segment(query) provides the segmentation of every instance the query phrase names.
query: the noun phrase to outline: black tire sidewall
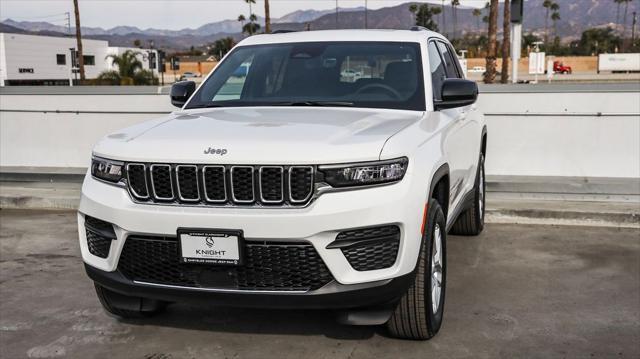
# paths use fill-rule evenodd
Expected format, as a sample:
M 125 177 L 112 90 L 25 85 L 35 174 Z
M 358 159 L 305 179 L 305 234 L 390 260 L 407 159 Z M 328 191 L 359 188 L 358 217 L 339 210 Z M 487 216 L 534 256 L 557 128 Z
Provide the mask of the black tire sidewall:
M 478 232 L 482 231 L 484 224 L 485 215 L 486 191 L 486 181 L 484 165 L 484 155 L 480 154 L 476 180 L 474 202 L 475 216 L 474 220 L 475 220 Z M 482 192 L 483 194 L 482 203 L 479 202 L 480 196 L 480 186 L 482 186 Z
M 431 199 L 428 208 L 428 218 L 423 243 L 426 247 L 425 253 L 425 257 L 420 260 L 426 260 L 424 278 L 425 281 L 424 286 L 424 304 L 429 332 L 435 334 L 440 329 L 443 319 L 446 289 L 446 272 L 447 268 L 446 253 L 446 221 L 441 207 L 436 200 Z M 432 256 L 434 243 L 433 241 L 436 223 L 440 226 L 442 259 L 442 285 L 440 299 L 437 312 L 434 314 L 432 308 L 431 284 L 432 279 L 431 274 L 431 265 L 433 260 Z

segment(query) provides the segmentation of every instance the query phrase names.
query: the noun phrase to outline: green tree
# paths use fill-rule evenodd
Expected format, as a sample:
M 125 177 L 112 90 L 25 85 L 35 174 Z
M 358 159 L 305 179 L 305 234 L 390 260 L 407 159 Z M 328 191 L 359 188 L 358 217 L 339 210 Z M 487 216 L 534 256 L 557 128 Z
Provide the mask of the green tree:
M 106 83 L 114 85 L 149 85 L 157 83 L 157 79 L 155 79 L 152 72 L 144 69 L 141 60 L 138 58 L 139 52 L 131 50 L 128 50 L 119 55 L 110 55 L 106 56 L 106 59 L 110 59 L 114 65 L 118 67 L 117 71 L 111 70 L 104 71 L 96 78 L 102 83 Z
M 420 4 L 417 8 L 415 14 L 415 23 L 417 26 L 421 26 L 433 31 L 437 32 L 439 31 L 438 26 L 433 19 L 433 17 L 441 13 L 441 7 L 431 6 L 427 4 Z M 411 6 L 410 9 L 411 12 Z
M 141 48 L 142 43 L 140 39 L 136 39 L 133 41 L 134 47 Z
M 231 37 L 227 37 L 216 40 L 213 45 L 209 50 L 209 54 L 214 56 L 218 61 L 230 51 L 236 44 L 235 40 Z
M 621 38 L 617 36 L 614 30 L 609 27 L 605 28 L 593 28 L 584 31 L 578 44 L 578 53 L 582 55 L 590 55 L 592 56 L 607 52 L 614 53 L 620 46 L 622 42 Z
M 418 10 L 418 5 L 414 3 L 409 5 L 409 10 L 412 14 L 413 22 L 414 24 L 416 21 L 416 14 Z

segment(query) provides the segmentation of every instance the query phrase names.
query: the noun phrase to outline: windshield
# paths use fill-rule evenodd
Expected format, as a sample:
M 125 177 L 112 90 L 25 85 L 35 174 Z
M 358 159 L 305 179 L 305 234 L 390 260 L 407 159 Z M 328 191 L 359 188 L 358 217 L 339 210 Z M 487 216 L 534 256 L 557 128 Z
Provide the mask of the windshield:
M 422 68 L 419 43 L 383 42 L 318 42 L 262 45 L 238 47 L 222 62 L 189 102 L 186 108 L 247 106 L 345 106 L 415 110 L 425 111 Z

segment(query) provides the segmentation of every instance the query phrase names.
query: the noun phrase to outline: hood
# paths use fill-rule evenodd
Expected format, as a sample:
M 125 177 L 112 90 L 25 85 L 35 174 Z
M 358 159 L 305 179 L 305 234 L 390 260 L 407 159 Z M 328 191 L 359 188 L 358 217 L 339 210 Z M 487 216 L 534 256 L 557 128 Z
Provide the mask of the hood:
M 105 137 L 95 146 L 94 155 L 118 160 L 129 161 L 172 163 L 264 164 L 316 164 L 374 160 L 378 159 L 386 140 L 397 132 L 421 119 L 423 112 L 373 109 L 297 107 L 252 107 L 248 108 L 224 108 L 176 112 L 164 118 L 135 125 Z

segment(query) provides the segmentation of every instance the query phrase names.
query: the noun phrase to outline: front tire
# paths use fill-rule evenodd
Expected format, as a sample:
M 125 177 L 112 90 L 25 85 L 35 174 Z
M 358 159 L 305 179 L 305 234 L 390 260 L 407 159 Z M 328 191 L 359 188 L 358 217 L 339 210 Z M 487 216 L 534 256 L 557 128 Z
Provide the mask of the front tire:
M 414 282 L 400 300 L 387 324 L 387 328 L 392 336 L 403 339 L 424 340 L 430 339 L 437 334 L 442 324 L 445 298 L 446 270 L 446 222 L 442 209 L 436 200 L 430 199 L 427 209 L 427 222 L 425 228 L 425 233 L 422 239 L 420 253 L 416 269 Z
M 161 301 L 145 298 L 128 296 L 114 292 L 98 284 L 94 283 L 96 293 L 104 309 L 110 314 L 124 319 L 131 318 L 138 318 L 149 317 L 158 313 L 164 310 L 168 303 Z
M 473 205 L 468 209 L 461 213 L 451 229 L 451 234 L 469 236 L 475 236 L 480 234 L 484 228 L 485 206 L 485 196 L 486 190 L 484 164 L 484 155 L 481 153 L 479 160 L 478 168 L 474 188 Z

